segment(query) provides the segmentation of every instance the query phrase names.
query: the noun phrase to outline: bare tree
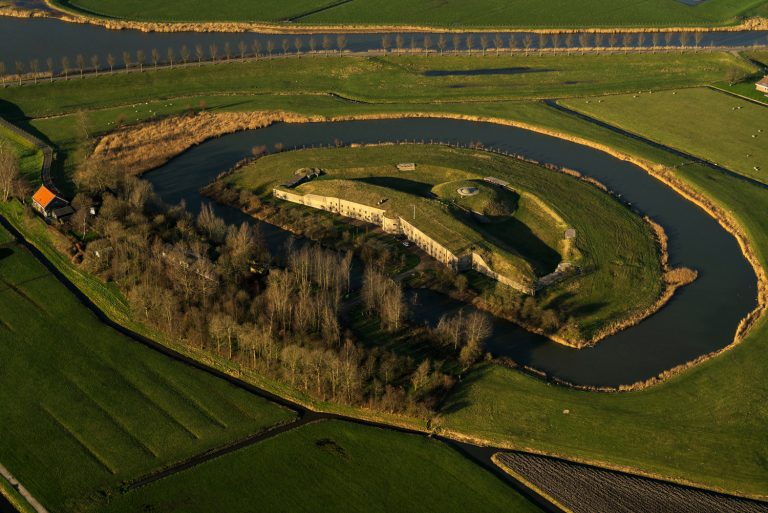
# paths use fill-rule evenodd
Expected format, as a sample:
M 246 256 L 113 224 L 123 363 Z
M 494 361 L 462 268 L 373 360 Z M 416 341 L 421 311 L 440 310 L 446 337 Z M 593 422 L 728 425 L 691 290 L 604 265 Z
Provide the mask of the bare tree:
M 458 34 L 454 34 L 452 37 L 452 45 L 454 53 L 458 53 L 460 51 L 461 45 L 461 36 Z
M 547 47 L 549 38 L 548 34 L 544 33 L 540 33 L 539 35 L 538 33 L 538 48 L 540 51 L 545 49 Z
M 389 34 L 383 34 L 381 40 L 381 44 L 384 54 L 387 54 L 391 45 L 390 36 Z
M 213 63 L 214 62 L 215 63 L 217 59 L 218 55 L 218 46 L 214 43 L 210 45 L 209 46 L 209 55 Z
M 112 53 L 108 53 L 107 58 L 107 63 L 110 69 L 110 74 L 113 74 L 116 61 L 115 57 Z
M 140 68 L 140 72 L 143 72 L 143 67 L 145 60 L 145 54 L 143 50 L 137 50 L 136 55 L 136 61 Z
M 2 83 L 3 89 L 5 86 L 5 78 L 6 70 L 5 63 L 1 61 L 0 62 L 0 83 Z
M 227 61 L 229 61 L 231 58 L 232 53 L 231 46 L 228 40 L 224 44 L 224 54 Z
M 582 50 L 582 55 L 584 50 L 584 49 L 588 47 L 589 45 L 589 37 L 587 33 L 583 32 L 579 34 L 579 46 L 580 46 Z
M 401 52 L 404 46 L 404 39 L 402 35 L 403 34 L 397 34 L 395 38 L 395 45 L 398 52 Z
M 317 42 L 314 36 L 310 36 L 309 41 L 308 39 L 308 44 L 310 51 L 312 54 L 316 53 L 317 47 Z
M 654 32 L 651 37 L 652 42 L 652 46 L 654 50 L 658 47 L 660 39 L 660 35 L 658 32 Z
M 63 56 L 61 60 L 62 68 L 65 78 L 65 80 L 68 80 L 68 75 L 70 67 L 69 59 L 67 56 Z
M 198 65 L 201 65 L 202 60 L 204 56 L 204 53 L 203 46 L 199 44 L 198 43 L 195 47 L 195 51 L 196 57 L 198 61 Z
M 680 32 L 679 37 L 680 45 L 681 49 L 687 47 L 688 43 L 689 35 L 689 33 L 685 31 L 681 31 L 683 32 Z
M 247 46 L 244 41 L 241 40 L 238 44 L 239 55 L 240 55 L 241 62 L 245 62 L 245 58 L 247 50 Z
M 78 54 L 76 57 L 76 64 L 79 69 L 80 73 L 80 77 L 83 78 L 85 65 L 85 60 L 82 54 Z
M 39 67 L 39 63 L 38 59 L 32 59 L 30 62 L 30 70 L 33 76 L 34 85 L 35 84 L 37 84 L 38 75 Z
M 445 34 L 440 34 L 438 38 L 437 45 L 441 56 L 444 53 L 447 43 L 446 39 Z
M 424 52 L 428 54 L 430 52 L 432 44 L 432 40 L 430 36 L 428 34 L 424 36 L 423 41 L 423 46 Z
M 329 35 L 324 35 L 322 41 L 322 48 L 326 55 L 329 53 L 332 48 L 333 44 L 331 39 Z
M 625 32 L 622 37 L 622 46 L 626 49 L 630 48 L 632 44 L 632 33 L 626 32 Z
M 7 144 L 0 144 L 0 198 L 5 202 L 10 198 L 14 191 L 15 184 L 19 178 L 19 168 L 17 155 Z
M 595 48 L 599 48 L 603 47 L 604 35 L 603 33 L 599 32 L 598 32 L 594 34 L 594 44 Z
M 258 39 L 254 39 L 251 46 L 252 46 L 252 50 L 256 58 L 260 57 L 262 46 L 261 48 L 261 43 Z
M 274 41 L 271 39 L 270 38 L 267 42 L 266 49 L 269 56 L 270 57 L 271 57 L 275 47 Z
M 160 54 L 157 48 L 152 48 L 151 53 L 151 57 L 153 64 L 154 67 L 157 68 L 160 58 Z
M 673 37 L 673 33 L 668 31 L 664 33 L 664 37 L 665 45 L 666 47 L 670 47 L 672 42 Z
M 55 72 L 54 65 L 54 60 L 50 57 L 49 56 L 46 60 L 47 69 L 49 74 L 50 82 L 53 82 Z M 2 72 L 0 72 L 0 75 L 2 75 Z
M 175 52 L 174 48 L 170 47 L 168 47 L 166 52 L 166 56 L 167 62 L 170 66 L 173 69 L 175 62 Z
M 15 69 L 18 80 L 19 85 L 23 84 L 22 83 L 24 72 L 24 63 L 20 61 L 16 61 L 15 64 Z
M 480 44 L 482 51 L 482 55 L 485 56 L 486 54 L 487 49 L 489 45 L 489 41 L 487 35 L 483 34 L 480 38 Z
M 410 43 L 411 53 L 415 53 L 417 49 L 417 41 L 415 37 L 413 35 L 410 39 Z
M 474 42 L 474 38 L 471 34 L 466 36 L 465 43 L 467 49 L 469 54 L 471 55 L 472 53 Z
M 526 34 L 523 38 L 523 46 L 525 50 L 526 55 L 528 55 L 530 49 L 533 43 L 533 39 L 531 35 L 530 34 Z
M 283 56 L 287 55 L 288 51 L 290 47 L 290 44 L 287 38 L 283 38 L 282 41 Z
M 91 58 L 91 62 L 92 68 L 95 73 L 96 76 L 98 76 L 100 65 L 100 59 L 98 55 L 94 54 Z
M 573 47 L 574 43 L 574 34 L 570 32 L 565 35 L 564 42 L 566 49 L 570 49 L 569 50 Z
M 703 39 L 703 33 L 699 31 L 698 31 L 694 33 L 694 41 L 696 48 L 700 47 Z
M 346 36 L 343 34 L 339 34 L 336 39 L 337 48 L 340 54 L 343 54 L 346 48 L 347 42 Z
M 503 43 L 504 45 L 503 39 L 501 35 L 497 33 L 494 37 L 494 47 L 496 54 L 498 57 L 500 52 L 503 48 Z
M 508 43 L 508 47 L 510 51 L 510 55 L 513 55 L 514 51 L 517 47 L 517 42 L 516 37 L 513 33 L 509 36 Z
M 612 49 L 616 46 L 618 39 L 618 37 L 616 33 L 610 33 L 608 37 L 608 44 L 611 49 Z

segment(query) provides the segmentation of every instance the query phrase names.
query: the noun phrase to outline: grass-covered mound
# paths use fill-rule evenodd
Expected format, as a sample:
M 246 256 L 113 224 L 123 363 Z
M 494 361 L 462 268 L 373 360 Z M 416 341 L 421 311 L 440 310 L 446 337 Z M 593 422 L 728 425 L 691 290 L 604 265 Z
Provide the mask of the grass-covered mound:
M 472 179 L 440 184 L 434 187 L 432 191 L 437 197 L 452 204 L 490 219 L 506 217 L 514 215 L 518 207 L 519 195 L 510 189 L 489 184 L 479 179 Z
M 384 198 L 388 199 L 378 207 L 396 212 L 425 231 L 465 240 L 465 244 L 505 249 L 496 253 L 507 259 L 493 264 L 525 262 L 539 276 L 550 272 L 565 259 L 581 268 L 581 274 L 544 288 L 534 298 L 541 309 L 555 308 L 565 321 L 551 332 L 567 329 L 570 340 L 587 340 L 600 329 L 648 307 L 658 298 L 662 286 L 661 267 L 653 234 L 641 219 L 601 190 L 571 176 L 514 159 L 484 152 L 426 145 L 389 145 L 354 148 L 302 150 L 269 155 L 241 169 L 226 179 L 231 186 L 252 191 L 266 202 L 277 202 L 282 209 L 305 209 L 306 215 L 321 216 L 322 212 L 272 199 L 272 188 L 287 181 L 298 168 L 313 167 L 322 168 L 325 175 L 297 187 L 296 192 L 325 193 L 375 205 Z M 438 196 L 490 176 L 506 181 L 511 189 L 500 196 L 510 211 L 517 200 L 513 215 L 499 218 L 492 222 L 483 222 Z M 396 165 L 402 162 L 416 162 L 416 171 L 398 171 Z M 577 238 L 566 242 L 564 234 L 568 227 L 576 229 Z M 504 295 L 506 305 L 523 299 Z M 494 294 L 494 286 L 483 290 L 491 298 Z M 414 204 L 417 218 L 412 220 Z

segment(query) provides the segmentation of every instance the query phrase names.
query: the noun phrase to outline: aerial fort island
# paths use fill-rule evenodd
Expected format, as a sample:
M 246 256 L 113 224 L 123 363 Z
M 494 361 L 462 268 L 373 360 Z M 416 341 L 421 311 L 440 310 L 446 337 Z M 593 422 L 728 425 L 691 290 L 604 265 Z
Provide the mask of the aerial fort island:
M 768 274 L 768 0 L 481 0 L 475 1 L 167 0 L 0 0 L 0 513 L 500 512 L 768 512 L 768 363 Z

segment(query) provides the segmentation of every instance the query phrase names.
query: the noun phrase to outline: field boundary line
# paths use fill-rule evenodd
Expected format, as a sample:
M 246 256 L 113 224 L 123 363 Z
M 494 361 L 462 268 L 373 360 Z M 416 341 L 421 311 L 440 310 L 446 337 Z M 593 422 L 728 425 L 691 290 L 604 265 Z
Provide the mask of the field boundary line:
M 16 479 L 5 466 L 0 463 L 0 477 L 4 478 L 15 489 L 19 492 L 19 493 L 37 513 L 49 513 L 47 509 Z M 12 506 L 13 502 L 11 502 Z
M 707 88 L 716 92 L 737 98 L 750 102 L 763 107 L 768 107 L 768 103 L 765 103 L 756 99 L 751 98 L 731 91 L 726 90 L 714 85 L 706 85 Z

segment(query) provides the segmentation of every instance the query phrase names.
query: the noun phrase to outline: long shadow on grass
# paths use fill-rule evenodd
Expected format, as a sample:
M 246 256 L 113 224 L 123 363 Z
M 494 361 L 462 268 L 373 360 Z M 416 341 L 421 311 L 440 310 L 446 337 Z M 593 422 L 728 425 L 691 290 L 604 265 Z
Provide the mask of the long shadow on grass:
M 492 68 L 465 70 L 430 70 L 423 72 L 423 76 L 432 77 L 463 76 L 479 76 L 502 75 L 510 75 L 534 73 L 547 73 L 557 71 L 552 69 L 548 69 L 524 67 L 509 67 L 507 68 Z
M 12 255 L 13 251 L 9 248 L 4 247 L 0 247 L 0 261 Z
M 394 177 L 366 177 L 364 178 L 356 178 L 352 180 L 372 185 L 394 189 L 394 190 L 423 197 L 432 197 L 431 189 L 432 185 L 427 183 L 406 179 Z
M 500 241 L 504 245 L 512 248 L 524 258 L 532 264 L 537 275 L 544 275 L 554 271 L 561 260 L 560 254 L 549 246 L 531 231 L 529 227 L 513 216 L 502 222 L 486 224 L 476 223 L 478 231 L 491 238 Z

